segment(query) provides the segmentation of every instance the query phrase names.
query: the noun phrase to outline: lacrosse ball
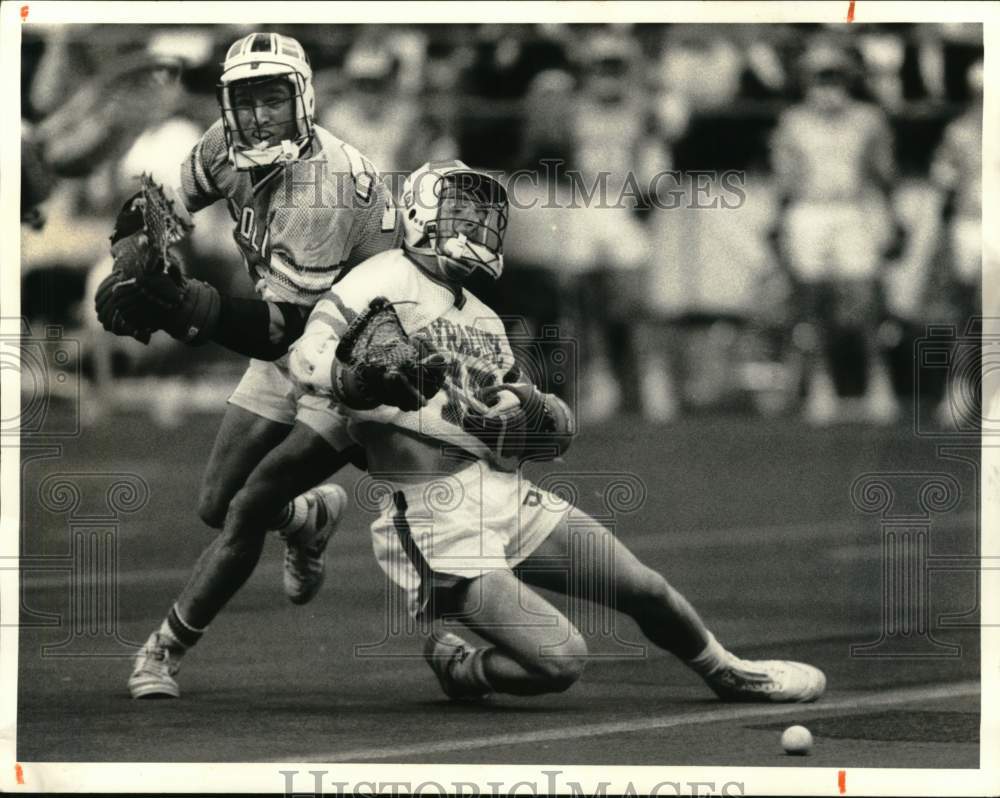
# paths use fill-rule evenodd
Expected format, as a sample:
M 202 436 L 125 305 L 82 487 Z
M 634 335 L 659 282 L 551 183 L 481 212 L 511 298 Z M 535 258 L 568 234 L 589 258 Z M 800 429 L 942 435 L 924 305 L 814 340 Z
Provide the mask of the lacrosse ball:
M 781 737 L 781 744 L 785 752 L 790 755 L 808 755 L 812 748 L 813 742 L 813 738 L 809 730 L 803 726 L 799 725 L 794 725 L 787 728 L 783 733 Z

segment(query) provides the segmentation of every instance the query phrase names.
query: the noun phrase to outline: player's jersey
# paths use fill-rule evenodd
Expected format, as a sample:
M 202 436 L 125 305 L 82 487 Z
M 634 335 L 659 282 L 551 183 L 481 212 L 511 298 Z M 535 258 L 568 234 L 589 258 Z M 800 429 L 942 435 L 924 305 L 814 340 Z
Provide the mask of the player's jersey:
M 343 271 L 382 251 L 398 246 L 402 237 L 402 225 L 391 196 L 371 162 L 350 145 L 317 126 L 309 156 L 285 165 L 250 171 L 235 171 L 228 160 L 221 120 L 203 135 L 181 166 L 181 195 L 188 209 L 195 212 L 220 199 L 226 199 L 235 225 L 233 234 L 257 291 L 264 299 L 312 306 L 329 288 Z
M 792 107 L 781 113 L 772 143 L 774 168 L 785 189 L 799 200 L 819 202 L 856 201 L 872 193 L 876 176 L 883 180 L 889 179 L 893 170 L 892 134 L 884 115 L 875 105 L 852 101 L 837 115 L 823 114 L 805 104 Z
M 977 218 L 982 215 L 982 108 L 974 108 L 951 122 L 946 129 L 941 143 L 936 153 L 932 167 L 932 174 L 936 182 L 944 188 L 956 190 L 958 203 L 955 211 L 960 215 Z
M 353 419 L 394 425 L 429 438 L 461 447 L 504 468 L 485 444 L 463 430 L 462 422 L 470 407 L 470 396 L 483 387 L 516 378 L 515 360 L 502 322 L 494 312 L 466 290 L 458 301 L 452 289 L 432 278 L 409 259 L 400 248 L 377 255 L 350 272 L 315 305 L 304 332 L 291 350 L 290 369 L 294 380 L 307 392 L 321 392 L 323 380 L 329 381 L 329 354 L 326 367 L 317 367 L 323 352 L 329 353 L 354 317 L 365 310 L 372 299 L 381 296 L 399 304 L 394 307 L 407 334 L 422 337 L 454 360 L 443 387 L 422 410 L 409 412 L 385 405 L 366 411 L 343 409 Z

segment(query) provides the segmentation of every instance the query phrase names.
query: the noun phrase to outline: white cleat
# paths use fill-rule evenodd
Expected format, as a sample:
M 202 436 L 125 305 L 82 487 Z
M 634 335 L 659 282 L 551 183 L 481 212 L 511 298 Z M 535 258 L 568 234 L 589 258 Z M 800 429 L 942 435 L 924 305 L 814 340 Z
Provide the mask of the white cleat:
M 726 701 L 746 702 L 805 703 L 815 701 L 825 692 L 826 678 L 823 672 L 814 666 L 798 662 L 777 660 L 750 661 L 732 657 L 728 663 L 705 677 L 705 681 L 720 698 Z
M 425 660 L 437 676 L 441 689 L 449 699 L 460 701 L 473 701 L 485 698 L 489 693 L 458 684 L 452 674 L 452 669 L 473 654 L 476 648 L 457 635 L 449 632 L 437 632 L 428 637 L 423 653 Z
M 310 506 L 310 510 L 315 509 L 315 523 L 310 523 L 293 535 L 285 539 L 286 547 L 283 578 L 284 591 L 292 602 L 299 605 L 307 603 L 314 598 L 322 586 L 325 576 L 325 550 L 330 539 L 336 530 L 348 500 L 346 492 L 340 485 L 330 484 L 320 486 L 303 494 Z
M 128 681 L 129 690 L 133 699 L 162 698 L 179 698 L 180 694 L 179 686 L 175 678 L 180 666 L 180 652 L 170 649 L 158 632 L 153 632 L 135 658 L 133 671 Z

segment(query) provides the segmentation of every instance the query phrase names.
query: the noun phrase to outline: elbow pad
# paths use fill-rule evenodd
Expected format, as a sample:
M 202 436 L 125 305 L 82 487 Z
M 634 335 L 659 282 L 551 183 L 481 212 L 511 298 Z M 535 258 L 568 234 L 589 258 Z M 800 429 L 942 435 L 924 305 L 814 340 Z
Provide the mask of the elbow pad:
M 305 327 L 304 309 L 290 303 L 279 303 L 262 300 L 222 296 L 218 322 L 212 337 L 218 343 L 235 352 L 252 358 L 271 361 L 284 356 L 292 345 L 301 335 Z

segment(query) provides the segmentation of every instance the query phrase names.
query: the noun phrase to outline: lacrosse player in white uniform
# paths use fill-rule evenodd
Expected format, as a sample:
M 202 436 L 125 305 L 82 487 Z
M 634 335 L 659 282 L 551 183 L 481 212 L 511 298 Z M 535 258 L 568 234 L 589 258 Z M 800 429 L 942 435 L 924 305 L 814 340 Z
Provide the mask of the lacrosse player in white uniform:
M 247 372 L 231 396 L 207 466 L 198 508 L 203 522 L 222 531 L 203 552 L 186 587 L 138 655 L 128 686 L 133 697 L 180 696 L 176 676 L 181 656 L 198 641 L 206 627 L 251 574 L 261 554 L 266 530 L 276 530 L 287 542 L 283 587 L 290 600 L 299 605 L 313 599 L 324 578 L 324 550 L 344 508 L 347 495 L 340 486 L 319 484 L 361 452 L 344 433 L 344 417 L 326 401 L 297 396 L 287 370 L 287 349 L 303 330 L 310 308 L 344 272 L 372 255 L 399 245 L 402 233 L 393 199 L 372 163 L 351 146 L 313 123 L 315 102 L 311 66 L 298 41 L 273 33 L 252 33 L 236 41 L 228 51 L 218 89 L 221 117 L 201 138 L 181 166 L 180 204 L 192 213 L 224 199 L 235 225 L 233 235 L 260 298 L 246 299 L 222 295 L 212 285 L 163 272 L 126 280 L 125 269 L 116 269 L 97 292 L 98 314 L 107 329 L 120 335 L 146 336 L 158 328 L 192 345 L 211 340 L 251 358 Z M 139 230 L 141 216 L 130 201 L 117 221 L 113 249 Z
M 569 408 L 553 394 L 545 394 L 521 376 L 500 318 L 463 287 L 463 281 L 478 268 L 499 279 L 508 209 L 506 189 L 494 179 L 457 161 L 429 163 L 409 176 L 403 195 L 404 246 L 369 259 L 336 284 L 315 306 L 303 334 L 291 349 L 290 372 L 306 392 L 336 401 L 350 418 L 349 434 L 366 448 L 370 476 L 383 481 L 391 498 L 372 527 L 375 556 L 387 575 L 406 592 L 410 611 L 417 618 L 455 617 L 489 643 L 477 648 L 435 623 L 424 652 L 445 693 L 453 699 L 474 699 L 494 693 L 531 695 L 565 690 L 579 678 L 587 656 L 586 643 L 570 621 L 534 589 L 538 586 L 566 593 L 568 583 L 603 587 L 587 597 L 632 617 L 651 641 L 681 658 L 726 700 L 813 701 L 825 691 L 825 675 L 813 666 L 783 661 L 748 662 L 726 651 L 708 631 L 692 607 L 664 578 L 641 563 L 611 532 L 567 502 L 521 476 L 518 465 L 525 456 L 550 459 L 566 452 L 575 425 Z M 401 342 L 395 355 L 384 336 L 386 311 L 396 318 Z M 569 558 L 581 534 L 593 543 L 582 558 Z M 383 320 L 371 323 L 373 301 Z

